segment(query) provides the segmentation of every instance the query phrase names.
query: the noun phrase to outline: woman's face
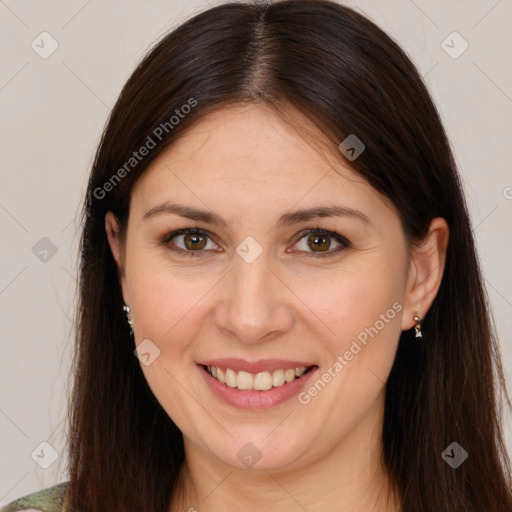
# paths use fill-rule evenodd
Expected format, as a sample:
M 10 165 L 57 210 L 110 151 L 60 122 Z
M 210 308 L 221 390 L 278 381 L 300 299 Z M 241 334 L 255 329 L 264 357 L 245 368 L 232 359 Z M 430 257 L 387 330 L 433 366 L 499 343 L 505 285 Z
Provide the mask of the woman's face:
M 403 230 L 397 213 L 377 191 L 341 162 L 330 162 L 266 107 L 229 107 L 204 118 L 157 158 L 139 180 L 132 193 L 124 260 L 120 260 L 115 240 L 109 238 L 115 257 L 123 268 L 122 281 L 124 299 L 131 309 L 142 370 L 158 401 L 181 430 L 188 448 L 239 469 L 272 470 L 298 467 L 348 448 L 356 439 L 376 435 L 383 410 L 384 385 L 393 363 L 401 329 L 410 329 L 414 323 L 409 315 L 410 268 Z M 292 215 L 296 212 L 327 207 L 339 208 L 339 216 Z M 188 218 L 172 211 L 171 204 L 205 213 Z M 204 369 L 208 365 L 220 367 L 228 384 L 214 378 Z M 199 234 L 179 234 L 170 240 L 172 231 L 198 227 Z M 299 378 L 295 374 L 296 367 L 314 367 Z M 116 226 L 113 215 L 107 215 L 107 230 Z M 339 234 L 342 238 L 319 232 L 317 228 Z M 237 389 L 257 386 L 259 390 Z

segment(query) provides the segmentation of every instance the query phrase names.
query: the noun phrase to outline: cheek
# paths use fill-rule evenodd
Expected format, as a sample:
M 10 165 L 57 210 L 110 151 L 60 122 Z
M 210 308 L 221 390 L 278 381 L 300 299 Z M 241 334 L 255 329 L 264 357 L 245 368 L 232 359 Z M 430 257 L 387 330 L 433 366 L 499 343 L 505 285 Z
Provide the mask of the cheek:
M 378 335 L 382 338 L 394 339 L 399 332 L 404 286 L 401 262 L 397 260 L 392 267 L 387 258 L 381 256 L 368 259 L 368 264 L 348 267 L 320 275 L 316 275 L 314 279 L 305 279 L 297 280 L 295 288 L 297 295 L 304 298 L 305 305 L 312 314 L 321 330 L 324 341 L 330 345 L 330 351 L 338 353 L 347 350 L 352 340 L 359 339 L 363 344 L 366 338 L 373 339 Z
M 198 330 L 204 322 L 204 310 L 201 306 L 201 298 L 205 296 L 214 283 L 211 279 L 190 279 L 178 268 L 171 268 L 161 261 L 140 258 L 138 262 L 133 259 L 129 285 L 135 323 L 135 335 L 137 345 L 149 338 L 158 348 L 159 354 L 150 365 L 140 365 L 146 380 L 155 397 L 179 428 L 186 431 L 204 422 L 203 411 L 190 397 L 199 395 L 194 389 L 196 383 L 190 379 L 191 370 L 196 371 L 193 356 L 194 345 L 193 340 L 198 339 Z
M 322 335 L 317 335 L 319 352 L 322 356 L 323 369 L 322 375 L 330 382 L 315 406 L 330 413 L 334 421 L 348 429 L 361 419 L 382 391 L 394 361 L 401 331 L 401 314 L 403 298 L 403 276 L 402 261 L 398 254 L 393 262 L 387 257 L 376 254 L 366 260 L 368 264 L 349 266 L 333 275 L 326 274 L 300 289 L 301 296 L 307 297 L 307 304 L 322 322 L 316 321 Z M 349 418 L 345 416 L 348 409 L 354 414 Z M 311 389 L 311 397 L 317 390 Z M 333 403 L 337 404 L 336 409 L 331 408 Z
M 300 293 L 309 298 L 307 304 L 320 320 L 316 325 L 322 325 L 322 335 L 317 335 L 319 352 L 322 356 L 323 367 L 319 377 L 329 383 L 321 393 L 311 388 L 305 392 L 311 397 L 322 394 L 316 403 L 317 411 L 321 409 L 335 423 L 348 431 L 365 415 L 382 391 L 394 361 L 401 329 L 403 274 L 400 260 L 394 266 L 384 265 L 375 258 L 374 264 L 356 271 L 352 268 L 342 275 L 338 274 L 335 279 L 328 278 L 317 280 L 308 287 L 302 287 Z M 349 417 L 345 414 L 348 410 L 353 412 Z M 317 389 L 324 389 L 320 384 Z M 338 404 L 333 408 L 332 403 Z
M 146 337 L 153 336 L 160 341 L 186 313 L 193 305 L 194 298 L 197 294 L 197 287 L 187 283 L 183 276 L 183 269 L 169 265 L 159 249 L 138 249 L 134 247 L 127 265 L 127 284 L 133 313 L 139 333 Z
M 284 281 L 293 292 L 290 301 L 283 296 L 289 307 L 295 309 L 298 321 L 315 328 L 316 336 L 338 353 L 358 337 L 363 341 L 368 330 L 390 331 L 388 324 L 400 324 L 400 314 L 392 304 L 401 303 L 403 294 L 403 271 L 401 258 L 397 255 L 393 259 L 384 253 L 368 254 L 358 262 L 324 270 L 317 268 L 302 269 L 298 272 L 283 272 Z M 178 265 L 170 265 L 164 258 L 142 253 L 133 257 L 128 271 L 131 305 L 140 339 L 153 338 L 174 352 L 183 349 L 204 322 L 204 307 L 215 308 L 215 286 L 223 286 L 222 277 L 224 272 L 200 270 L 200 266 L 188 269 Z M 172 347 L 167 347 L 169 339 L 172 339 Z M 383 314 L 386 328 L 383 330 Z

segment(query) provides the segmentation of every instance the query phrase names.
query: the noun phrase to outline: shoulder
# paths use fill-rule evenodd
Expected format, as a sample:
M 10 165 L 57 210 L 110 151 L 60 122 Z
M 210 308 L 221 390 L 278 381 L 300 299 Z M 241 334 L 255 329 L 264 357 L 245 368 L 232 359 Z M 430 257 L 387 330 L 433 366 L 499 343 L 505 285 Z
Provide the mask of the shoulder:
M 63 482 L 63 483 L 38 491 L 19 498 L 0 508 L 0 512 L 16 512 L 20 511 L 33 512 L 65 512 L 63 505 L 63 498 L 69 482 Z

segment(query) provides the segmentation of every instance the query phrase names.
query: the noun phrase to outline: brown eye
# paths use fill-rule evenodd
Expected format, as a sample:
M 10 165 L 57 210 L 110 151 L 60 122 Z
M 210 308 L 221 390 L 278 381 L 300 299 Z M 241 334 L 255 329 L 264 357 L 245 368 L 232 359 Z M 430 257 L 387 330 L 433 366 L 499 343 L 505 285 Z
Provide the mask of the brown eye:
M 184 235 L 184 243 L 188 250 L 199 250 L 203 249 L 206 245 L 206 237 L 199 234 L 192 233 Z
M 350 242 L 345 238 L 337 233 L 332 231 L 328 231 L 319 228 L 307 230 L 301 233 L 301 237 L 299 241 L 296 245 L 302 244 L 301 252 L 305 252 L 304 257 L 325 257 L 333 255 L 349 247 L 350 247 Z M 331 243 L 332 238 L 339 246 L 330 251 Z
M 315 251 L 319 250 L 322 252 L 330 247 L 331 243 L 328 237 L 324 235 L 310 235 L 307 240 L 308 245 Z
M 305 257 L 324 257 L 333 255 L 349 247 L 350 243 L 347 239 L 337 233 L 332 231 L 328 231 L 318 228 L 304 231 L 300 235 L 300 239 L 295 245 L 303 244 L 304 246 L 298 252 L 304 253 Z M 172 251 L 189 256 L 200 256 L 208 253 L 207 245 L 211 238 L 209 234 L 203 230 L 196 228 L 187 228 L 170 233 L 164 237 L 161 243 L 164 245 L 174 245 L 169 247 Z M 209 248 L 218 252 L 222 252 L 212 241 L 213 247 Z M 330 251 L 333 239 L 339 245 Z M 182 239 L 181 244 L 177 243 Z
M 170 249 L 178 253 L 190 256 L 200 256 L 208 251 L 204 250 L 208 243 L 210 236 L 204 231 L 197 228 L 188 228 L 172 232 L 165 236 L 161 242 L 164 245 L 173 245 L 176 247 L 170 247 Z M 212 242 L 214 251 L 217 246 Z

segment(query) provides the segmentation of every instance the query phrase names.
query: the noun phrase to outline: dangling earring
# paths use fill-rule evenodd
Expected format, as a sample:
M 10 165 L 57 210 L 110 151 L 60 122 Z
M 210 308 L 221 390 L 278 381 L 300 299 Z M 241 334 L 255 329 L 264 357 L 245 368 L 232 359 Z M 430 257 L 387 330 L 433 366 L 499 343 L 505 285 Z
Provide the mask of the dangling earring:
M 421 326 L 420 322 L 420 318 L 419 313 L 415 313 L 413 316 L 414 321 L 416 322 L 415 329 L 415 337 L 417 338 L 421 338 L 422 336 Z
M 123 304 L 123 310 L 125 311 L 127 318 L 128 323 L 130 327 L 131 334 L 133 334 L 134 333 L 133 328 L 133 319 L 131 316 L 131 310 L 129 306 L 125 304 L 124 306 Z

